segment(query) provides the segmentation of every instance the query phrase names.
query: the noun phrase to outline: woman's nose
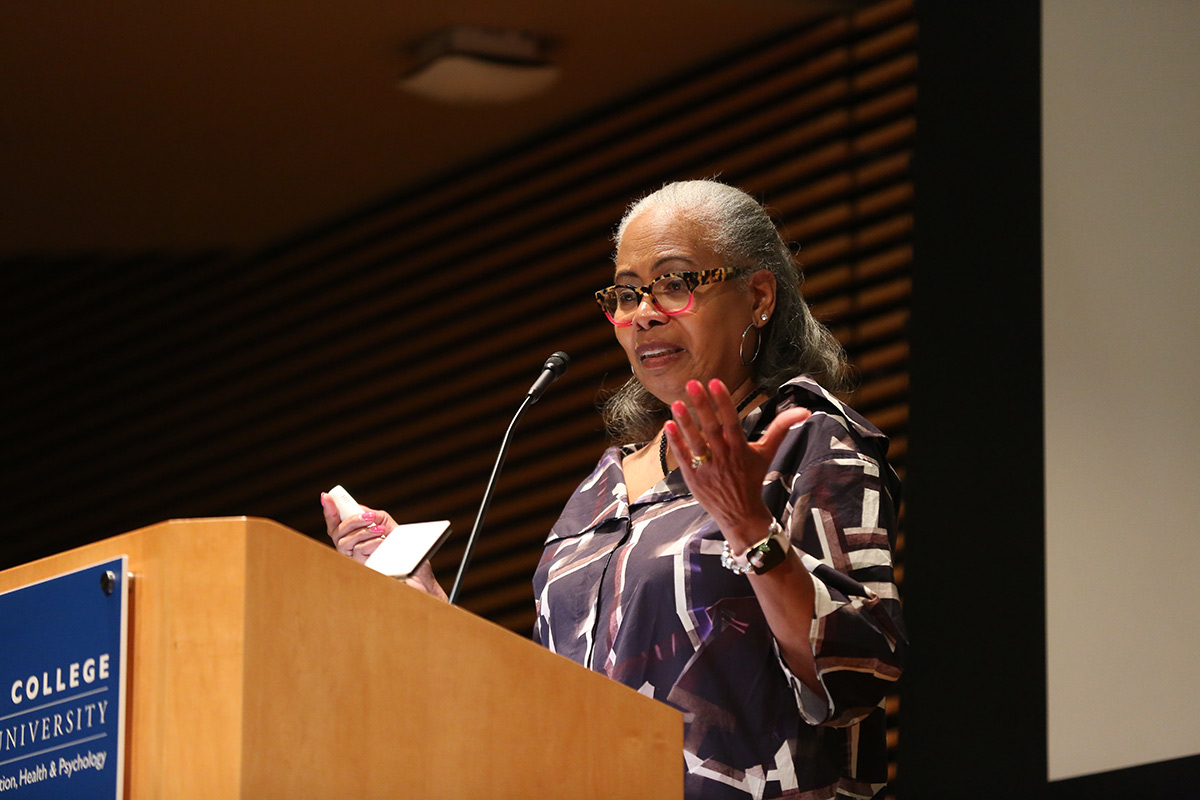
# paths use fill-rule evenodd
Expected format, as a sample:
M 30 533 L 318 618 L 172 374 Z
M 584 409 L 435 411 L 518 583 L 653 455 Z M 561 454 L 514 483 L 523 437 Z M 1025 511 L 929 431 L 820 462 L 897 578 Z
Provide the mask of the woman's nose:
M 653 295 L 646 293 L 641 298 L 638 306 L 635 312 L 633 322 L 640 327 L 647 327 L 652 324 L 660 324 L 666 321 L 667 316 L 654 301 Z

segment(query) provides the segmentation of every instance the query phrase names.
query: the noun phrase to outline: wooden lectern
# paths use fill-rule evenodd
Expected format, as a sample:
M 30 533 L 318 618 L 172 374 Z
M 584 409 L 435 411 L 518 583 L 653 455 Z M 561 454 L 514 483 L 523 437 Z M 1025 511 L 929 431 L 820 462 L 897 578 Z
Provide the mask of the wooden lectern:
M 126 553 L 131 570 L 127 701 L 126 798 L 570 798 L 680 798 L 682 794 L 682 722 L 680 713 L 551 653 L 502 628 L 338 556 L 332 549 L 271 521 L 242 517 L 165 522 L 0 573 L 0 593 Z

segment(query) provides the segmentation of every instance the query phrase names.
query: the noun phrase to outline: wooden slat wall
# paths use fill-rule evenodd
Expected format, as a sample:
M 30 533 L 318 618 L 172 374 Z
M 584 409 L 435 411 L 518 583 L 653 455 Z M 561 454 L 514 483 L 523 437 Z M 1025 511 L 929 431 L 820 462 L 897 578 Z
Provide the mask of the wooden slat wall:
M 533 624 L 531 578 L 545 535 L 571 490 L 590 469 L 605 443 L 594 406 L 598 390 L 621 383 L 629 371 L 590 295 L 611 276 L 609 233 L 628 201 L 667 180 L 718 175 L 764 199 L 800 249 L 805 295 L 847 348 L 862 380 L 851 401 L 891 437 L 895 463 L 902 473 L 907 442 L 907 326 L 912 252 L 912 182 L 917 29 L 911 0 L 890 0 L 807 26 L 662 85 L 504 155 L 247 259 L 196 257 L 20 263 L 6 314 L 15 356 L 9 359 L 15 401 L 4 443 L 23 500 L 11 503 L 4 566 L 170 517 L 248 514 L 269 517 L 321 538 L 317 492 L 342 482 L 362 501 L 409 520 L 450 518 L 457 533 L 434 564 L 449 583 L 505 426 L 547 354 L 561 348 L 573 357 L 569 372 L 528 414 L 518 430 L 464 589 L 463 605 L 525 635 Z

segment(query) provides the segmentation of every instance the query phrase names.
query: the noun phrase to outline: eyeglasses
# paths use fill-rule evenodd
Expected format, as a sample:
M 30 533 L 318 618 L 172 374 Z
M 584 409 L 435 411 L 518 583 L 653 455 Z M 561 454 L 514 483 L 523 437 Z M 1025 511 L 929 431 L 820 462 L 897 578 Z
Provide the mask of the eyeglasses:
M 721 282 L 738 275 L 744 271 L 736 268 L 719 268 L 708 270 L 668 273 L 661 276 L 647 286 L 614 285 L 595 293 L 595 299 L 613 325 L 620 327 L 629 326 L 644 297 L 649 297 L 657 309 L 669 316 L 680 314 L 690 309 L 694 300 L 693 293 L 698 286 Z

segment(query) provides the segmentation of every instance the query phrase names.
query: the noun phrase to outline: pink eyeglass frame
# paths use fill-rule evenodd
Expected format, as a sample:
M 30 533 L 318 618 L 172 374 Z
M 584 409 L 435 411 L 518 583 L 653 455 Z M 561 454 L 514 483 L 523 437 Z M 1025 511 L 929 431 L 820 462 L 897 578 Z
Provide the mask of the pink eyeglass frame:
M 694 292 L 699 286 L 722 282 L 743 272 L 745 270 L 729 267 L 715 269 L 666 273 L 655 279 L 651 285 L 636 286 L 629 284 L 616 284 L 595 293 L 595 298 L 608 320 L 616 327 L 630 327 L 634 321 L 619 322 L 615 320 L 605 304 L 604 296 L 616 288 L 628 288 L 640 294 L 639 305 L 645 297 L 649 297 L 655 308 L 661 313 L 668 316 L 675 316 L 686 312 L 693 306 L 695 299 Z M 689 285 L 689 301 L 685 307 L 674 311 L 668 311 L 662 308 L 652 291 L 652 285 L 670 277 L 682 277 Z

